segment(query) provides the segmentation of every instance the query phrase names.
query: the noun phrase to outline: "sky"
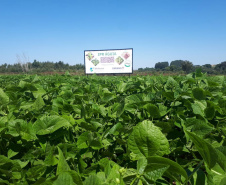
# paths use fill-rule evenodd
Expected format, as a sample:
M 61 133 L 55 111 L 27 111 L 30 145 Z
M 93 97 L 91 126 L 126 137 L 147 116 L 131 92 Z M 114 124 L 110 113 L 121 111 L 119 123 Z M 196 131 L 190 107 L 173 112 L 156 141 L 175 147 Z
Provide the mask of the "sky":
M 133 48 L 133 61 L 134 69 L 148 67 L 154 67 L 156 62 L 160 62 L 178 60 L 186 60 L 191 61 L 194 65 L 217 64 L 226 61 L 226 0 L 94 0 L 0 0 L 0 65 L 6 63 L 13 64 L 18 62 L 16 55 L 26 55 L 30 62 L 37 60 L 41 62 L 48 61 L 56 62 L 62 61 L 71 65 L 84 63 L 84 50 L 118 49 Z

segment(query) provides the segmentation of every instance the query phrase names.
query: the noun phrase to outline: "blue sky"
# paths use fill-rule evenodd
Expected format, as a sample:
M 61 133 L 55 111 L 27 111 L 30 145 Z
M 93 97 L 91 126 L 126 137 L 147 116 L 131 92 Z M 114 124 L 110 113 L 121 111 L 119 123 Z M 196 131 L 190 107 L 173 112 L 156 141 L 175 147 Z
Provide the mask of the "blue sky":
M 32 63 L 34 59 L 41 61 L 52 61 L 54 62 L 63 61 L 72 65 L 84 62 L 84 50 L 112 49 L 133 48 L 134 54 L 134 68 L 145 67 L 154 67 L 155 63 L 165 61 L 170 62 L 177 59 L 188 60 L 192 62 L 196 65 L 211 64 L 215 64 L 226 61 L 226 0 L 94 0 L 32 0 L 0 0 L 0 64 L 7 63 L 13 64 L 17 62 L 16 55 L 21 55 L 24 53 L 29 58 Z

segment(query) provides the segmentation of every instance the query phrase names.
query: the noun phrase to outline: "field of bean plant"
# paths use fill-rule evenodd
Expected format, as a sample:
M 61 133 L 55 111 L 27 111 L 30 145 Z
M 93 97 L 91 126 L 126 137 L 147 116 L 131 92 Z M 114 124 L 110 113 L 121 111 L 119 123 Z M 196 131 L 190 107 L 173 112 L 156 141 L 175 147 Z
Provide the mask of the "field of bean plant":
M 173 184 L 198 185 L 226 185 L 226 82 L 224 76 L 208 76 L 199 71 L 183 76 L 134 76 L 130 77 L 124 76 L 74 76 L 67 73 L 63 75 L 0 75 L 0 185 L 169 185 Z

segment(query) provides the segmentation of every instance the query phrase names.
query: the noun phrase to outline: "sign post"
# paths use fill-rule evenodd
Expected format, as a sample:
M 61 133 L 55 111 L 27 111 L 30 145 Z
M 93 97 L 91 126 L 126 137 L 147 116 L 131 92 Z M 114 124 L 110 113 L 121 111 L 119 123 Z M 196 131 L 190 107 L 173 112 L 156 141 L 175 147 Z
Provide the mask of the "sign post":
M 134 49 L 131 48 L 127 49 L 119 49 L 99 50 L 85 50 L 84 52 L 84 56 L 85 74 L 132 74 L 133 72 L 133 50 Z

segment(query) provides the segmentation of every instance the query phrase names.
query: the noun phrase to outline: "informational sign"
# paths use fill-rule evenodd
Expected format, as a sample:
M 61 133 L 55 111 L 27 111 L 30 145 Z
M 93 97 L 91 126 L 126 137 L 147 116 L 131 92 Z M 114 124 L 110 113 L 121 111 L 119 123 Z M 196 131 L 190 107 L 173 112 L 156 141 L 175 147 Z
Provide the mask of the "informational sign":
M 85 50 L 84 53 L 85 73 L 88 74 L 107 74 L 114 73 L 112 74 L 119 73 L 125 73 L 129 74 L 133 73 L 133 50 L 132 48 L 130 49 L 125 49 L 105 50 Z

